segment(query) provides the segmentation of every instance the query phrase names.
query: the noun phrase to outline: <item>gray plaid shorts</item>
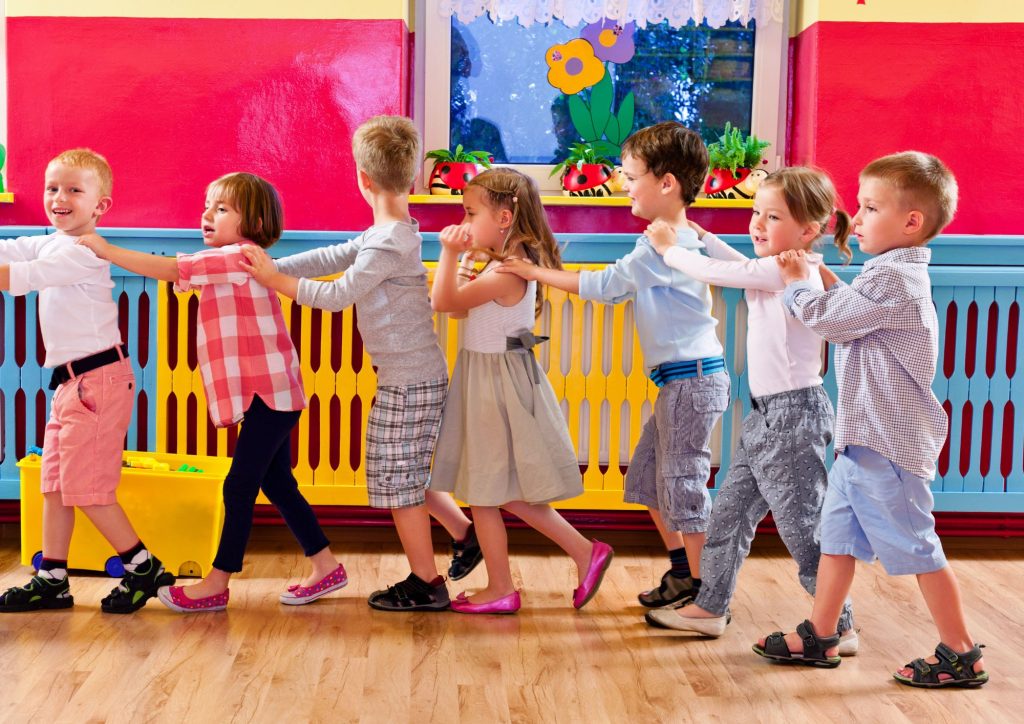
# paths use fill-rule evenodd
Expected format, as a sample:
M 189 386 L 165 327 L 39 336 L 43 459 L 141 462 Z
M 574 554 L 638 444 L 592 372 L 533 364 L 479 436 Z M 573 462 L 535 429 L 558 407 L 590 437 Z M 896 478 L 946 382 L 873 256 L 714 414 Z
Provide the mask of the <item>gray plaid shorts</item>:
M 425 502 L 425 493 L 429 480 L 431 461 L 438 433 L 448 385 L 446 376 L 435 380 L 404 386 L 381 386 L 377 388 L 375 402 L 369 416 L 366 435 L 366 471 L 369 502 L 372 507 L 393 509 L 420 505 Z

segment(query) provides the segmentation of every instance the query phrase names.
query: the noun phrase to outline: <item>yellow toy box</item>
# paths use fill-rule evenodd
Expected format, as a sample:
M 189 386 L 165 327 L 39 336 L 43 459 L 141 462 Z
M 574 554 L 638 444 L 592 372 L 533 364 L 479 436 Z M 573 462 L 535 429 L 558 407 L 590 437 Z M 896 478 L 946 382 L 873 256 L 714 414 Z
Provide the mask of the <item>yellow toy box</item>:
M 210 571 L 216 552 L 224 516 L 222 486 L 232 458 L 143 452 L 125 452 L 118 498 L 141 539 L 163 562 L 167 570 L 177 575 L 202 576 Z M 20 461 L 21 563 L 37 567 L 41 560 L 43 499 L 40 489 L 41 457 L 32 453 Z M 69 568 L 105 572 L 114 577 L 123 576 L 123 567 L 116 553 L 82 512 L 76 509 L 75 527 L 69 554 Z

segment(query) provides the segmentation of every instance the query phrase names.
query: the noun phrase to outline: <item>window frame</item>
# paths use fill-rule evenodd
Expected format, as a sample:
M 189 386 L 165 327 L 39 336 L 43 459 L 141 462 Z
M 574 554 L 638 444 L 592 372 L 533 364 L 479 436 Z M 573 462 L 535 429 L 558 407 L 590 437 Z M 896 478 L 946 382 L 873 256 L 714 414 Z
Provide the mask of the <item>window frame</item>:
M 439 11 L 436 1 L 417 2 L 414 81 L 414 117 L 421 133 L 425 150 L 450 147 L 450 72 L 451 17 Z M 771 143 L 772 154 L 767 158 L 766 170 L 772 171 L 782 166 L 785 155 L 786 131 L 785 127 L 788 90 L 788 32 L 791 0 L 782 0 L 782 18 L 758 27 L 754 51 L 754 67 L 751 118 L 751 132 Z M 561 193 L 558 178 L 549 177 L 554 164 L 507 164 L 535 178 L 543 193 Z M 434 164 L 424 161 L 422 175 L 417 186 L 417 193 L 428 193 L 425 182 Z M 445 69 L 445 72 L 426 73 L 426 68 Z M 426 100 L 444 98 L 443 103 Z

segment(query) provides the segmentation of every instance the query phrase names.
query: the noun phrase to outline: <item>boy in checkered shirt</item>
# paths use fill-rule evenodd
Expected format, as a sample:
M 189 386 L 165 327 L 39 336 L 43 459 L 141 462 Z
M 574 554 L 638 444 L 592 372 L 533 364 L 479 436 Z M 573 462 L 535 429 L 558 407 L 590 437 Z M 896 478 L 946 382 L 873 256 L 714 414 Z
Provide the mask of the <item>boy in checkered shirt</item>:
M 336 311 L 355 304 L 358 330 L 377 370 L 378 385 L 366 432 L 366 482 L 370 506 L 390 509 L 412 571 L 406 579 L 371 594 L 368 604 L 375 609 L 393 611 L 437 611 L 449 608 L 450 600 L 443 576 L 438 575 L 433 553 L 429 514 L 436 516 L 453 536 L 456 554 L 448 573 L 454 580 L 465 576 L 482 558 L 471 522 L 448 494 L 426 490 L 447 387 L 447 366 L 434 330 L 418 224 L 409 214 L 409 192 L 421 161 L 419 135 L 408 117 L 376 116 L 360 126 L 352 139 L 359 190 L 373 210 L 374 224 L 362 234 L 348 243 L 319 248 L 274 262 L 259 249 L 248 249 L 249 269 L 257 281 L 307 306 Z M 312 278 L 345 272 L 334 281 L 316 281 Z
M 794 316 L 834 345 L 839 396 L 835 442 L 838 457 L 831 470 L 821 521 L 821 558 L 811 618 L 798 626 L 796 634 L 773 633 L 753 646 L 757 654 L 778 661 L 828 667 L 838 666 L 836 627 L 843 604 L 851 588 L 857 558 L 870 563 L 877 557 L 890 575 L 915 574 L 941 639 L 933 658 L 915 660 L 893 675 L 900 683 L 921 687 L 979 687 L 987 681 L 979 648 L 967 631 L 959 587 L 935 531 L 930 483 L 935 474 L 935 462 L 947 434 L 947 416 L 931 389 L 938 355 L 938 327 L 927 268 L 931 253 L 927 245 L 950 221 L 956 208 L 958 188 L 954 176 L 936 157 L 913 151 L 883 157 L 869 164 L 860 174 L 859 209 L 852 223 L 861 251 L 873 255 L 850 285 L 843 284 L 831 272 L 823 271 L 825 291 L 815 291 L 807 281 L 810 272 L 801 252 L 786 252 L 778 261 L 787 287 L 784 300 Z

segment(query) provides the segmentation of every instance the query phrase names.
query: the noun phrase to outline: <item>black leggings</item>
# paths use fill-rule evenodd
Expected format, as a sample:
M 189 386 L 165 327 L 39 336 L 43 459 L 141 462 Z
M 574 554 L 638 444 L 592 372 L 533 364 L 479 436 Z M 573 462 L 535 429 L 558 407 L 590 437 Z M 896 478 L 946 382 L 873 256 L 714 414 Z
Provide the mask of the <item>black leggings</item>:
M 300 411 L 274 411 L 256 396 L 245 414 L 231 466 L 224 482 L 223 491 L 225 518 L 217 554 L 213 564 L 216 569 L 232 573 L 241 572 L 245 549 L 251 532 L 255 502 L 260 489 L 279 511 L 308 558 L 328 547 L 329 543 L 319 524 L 311 507 L 299 491 L 297 482 L 292 473 L 290 451 L 290 433 L 300 417 Z

